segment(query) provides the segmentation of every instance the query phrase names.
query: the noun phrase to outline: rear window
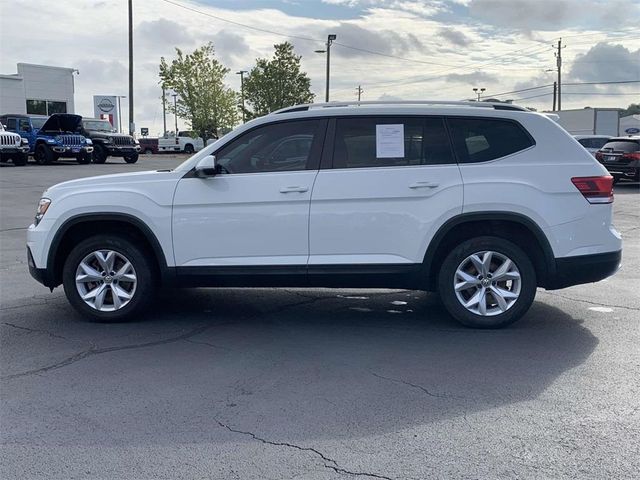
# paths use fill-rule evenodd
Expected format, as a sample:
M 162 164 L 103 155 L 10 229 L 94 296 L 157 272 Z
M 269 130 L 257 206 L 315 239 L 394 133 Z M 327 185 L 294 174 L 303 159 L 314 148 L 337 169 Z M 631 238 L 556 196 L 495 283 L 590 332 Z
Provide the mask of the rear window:
M 602 150 L 611 151 L 617 151 L 625 153 L 628 153 L 640 151 L 640 140 L 618 140 L 609 142 L 605 144 Z
M 521 151 L 535 145 L 534 141 L 521 125 L 514 121 L 498 119 L 474 118 L 450 118 L 448 121 L 456 153 L 460 163 L 473 163 L 490 161 Z

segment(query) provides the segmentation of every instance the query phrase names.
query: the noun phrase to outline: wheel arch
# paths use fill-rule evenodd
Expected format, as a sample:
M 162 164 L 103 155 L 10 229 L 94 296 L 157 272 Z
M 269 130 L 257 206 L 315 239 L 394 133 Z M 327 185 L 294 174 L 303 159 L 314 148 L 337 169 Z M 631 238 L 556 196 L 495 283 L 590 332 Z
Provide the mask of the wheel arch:
M 57 231 L 50 245 L 47 258 L 46 277 L 46 286 L 54 288 L 62 283 L 62 271 L 64 262 L 74 245 L 85 238 L 102 233 L 110 233 L 123 234 L 141 240 L 145 249 L 153 256 L 154 264 L 157 268 L 163 283 L 167 282 L 172 279 L 171 270 L 168 266 L 165 255 L 155 234 L 144 222 L 132 215 L 123 213 L 88 213 L 74 216 L 66 220 Z
M 548 239 L 539 226 L 531 219 L 524 215 L 512 212 L 505 212 L 495 211 L 460 214 L 450 219 L 442 225 L 433 238 L 426 251 L 423 263 L 428 282 L 427 288 L 432 291 L 436 288 L 439 269 L 444 259 L 454 246 L 473 236 L 490 235 L 506 239 L 517 245 L 530 255 L 536 271 L 538 285 L 544 287 L 555 274 L 556 266 L 554 254 Z

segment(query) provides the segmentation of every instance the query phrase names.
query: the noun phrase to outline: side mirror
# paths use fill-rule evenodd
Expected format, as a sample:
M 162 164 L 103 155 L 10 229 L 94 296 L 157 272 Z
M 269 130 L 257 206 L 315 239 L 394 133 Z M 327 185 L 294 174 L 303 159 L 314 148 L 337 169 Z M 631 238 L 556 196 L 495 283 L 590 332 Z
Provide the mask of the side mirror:
M 215 158 L 213 155 L 209 155 L 199 160 L 195 167 L 195 175 L 200 178 L 204 178 L 211 177 L 215 176 L 219 171 L 216 167 Z

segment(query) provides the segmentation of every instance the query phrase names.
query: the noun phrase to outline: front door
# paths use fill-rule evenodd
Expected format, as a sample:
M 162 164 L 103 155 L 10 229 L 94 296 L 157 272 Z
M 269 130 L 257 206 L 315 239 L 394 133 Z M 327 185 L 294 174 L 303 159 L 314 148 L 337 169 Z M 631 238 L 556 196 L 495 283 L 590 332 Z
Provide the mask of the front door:
M 174 198 L 173 225 L 174 252 L 177 267 L 286 266 L 306 266 L 309 254 L 308 233 L 310 199 L 318 168 L 326 124 L 326 120 L 310 120 L 286 121 L 257 127 L 232 140 L 214 152 L 222 173 L 210 178 L 198 178 L 188 175 L 179 182 Z

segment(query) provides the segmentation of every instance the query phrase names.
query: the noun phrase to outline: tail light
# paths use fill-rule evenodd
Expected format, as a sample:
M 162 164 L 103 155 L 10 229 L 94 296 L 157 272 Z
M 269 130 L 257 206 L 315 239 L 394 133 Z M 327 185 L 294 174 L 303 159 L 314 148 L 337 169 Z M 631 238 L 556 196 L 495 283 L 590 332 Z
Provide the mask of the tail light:
M 597 153 L 596 151 L 595 158 L 598 160 L 603 160 L 603 155 L 599 150 Z
M 640 152 L 634 152 L 632 153 L 627 153 L 622 156 L 623 159 L 634 160 L 640 160 Z
M 589 177 L 574 177 L 570 180 L 582 194 L 589 203 L 598 204 L 612 203 L 614 198 L 613 193 L 613 177 L 609 175 L 605 176 Z

